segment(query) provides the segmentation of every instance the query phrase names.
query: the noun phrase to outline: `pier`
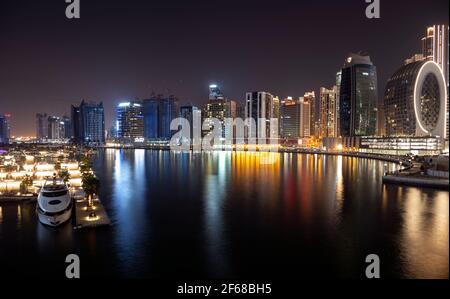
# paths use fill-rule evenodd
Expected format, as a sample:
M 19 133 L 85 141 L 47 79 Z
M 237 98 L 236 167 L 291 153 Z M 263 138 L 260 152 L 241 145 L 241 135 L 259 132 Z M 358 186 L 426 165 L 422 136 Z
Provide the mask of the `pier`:
M 87 201 L 83 195 L 79 193 L 73 197 L 74 202 L 73 221 L 73 228 L 76 229 L 91 228 L 105 226 L 110 226 L 111 222 L 109 218 L 103 205 L 98 197 L 93 198 L 90 206 Z

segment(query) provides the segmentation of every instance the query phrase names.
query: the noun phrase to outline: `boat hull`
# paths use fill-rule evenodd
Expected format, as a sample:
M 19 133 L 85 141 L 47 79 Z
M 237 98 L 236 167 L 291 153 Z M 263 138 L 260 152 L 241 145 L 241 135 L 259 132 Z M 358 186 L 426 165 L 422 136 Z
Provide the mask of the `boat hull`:
M 42 213 L 38 210 L 37 212 L 39 220 L 42 224 L 49 226 L 56 227 L 61 225 L 68 221 L 71 217 L 72 212 L 71 210 L 67 210 L 60 214 L 56 215 L 46 215 Z

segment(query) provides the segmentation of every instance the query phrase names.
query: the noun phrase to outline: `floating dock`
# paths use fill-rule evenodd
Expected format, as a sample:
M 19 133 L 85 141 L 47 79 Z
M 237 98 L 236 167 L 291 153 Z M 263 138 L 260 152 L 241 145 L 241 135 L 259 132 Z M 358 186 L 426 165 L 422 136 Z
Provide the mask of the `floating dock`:
M 107 226 L 111 225 L 111 222 L 108 216 L 104 207 L 101 202 L 97 197 L 92 200 L 93 203 L 91 207 L 88 207 L 88 201 L 82 196 L 74 196 L 74 222 L 74 229 L 92 228 L 96 227 Z

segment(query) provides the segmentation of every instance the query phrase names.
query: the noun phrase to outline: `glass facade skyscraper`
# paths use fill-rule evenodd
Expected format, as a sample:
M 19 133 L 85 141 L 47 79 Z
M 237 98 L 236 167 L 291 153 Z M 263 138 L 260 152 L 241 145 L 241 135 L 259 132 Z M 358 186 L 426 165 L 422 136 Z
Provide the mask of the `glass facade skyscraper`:
M 267 92 L 246 92 L 245 113 L 245 117 L 249 119 L 251 118 L 255 121 L 256 128 L 249 128 L 250 132 L 255 132 L 256 136 L 255 137 L 262 140 L 271 138 L 276 132 L 271 132 L 270 121 L 272 119 L 278 119 L 276 113 L 278 109 L 274 109 L 273 95 Z
M 159 103 L 158 126 L 159 138 L 166 140 L 170 140 L 173 135 L 170 128 L 171 121 L 179 117 L 179 103 L 178 99 L 173 96 L 169 96 L 171 97 L 161 99 Z
M 170 129 L 171 122 L 179 116 L 179 100 L 173 96 L 166 97 L 159 95 L 148 99 L 143 100 L 143 115 L 144 137 L 149 140 L 161 139 L 162 140 L 168 140 L 173 136 L 173 132 Z
M 339 120 L 340 128 L 340 135 L 344 137 L 363 136 L 374 136 L 377 132 L 377 112 L 378 108 L 377 93 L 377 73 L 376 68 L 371 61 L 369 56 L 357 54 L 351 54 L 347 59 L 341 71 L 341 78 L 339 96 L 339 109 L 340 116 Z
M 9 115 L 0 115 L 0 144 L 5 144 L 9 143 L 10 136 L 10 132 Z
M 447 89 L 444 78 L 439 66 L 435 62 L 423 60 L 418 60 L 407 64 L 403 66 L 392 75 L 387 84 L 384 99 L 385 122 L 386 134 L 389 136 L 436 136 L 445 137 L 446 92 Z
M 104 109 L 102 101 L 98 104 L 91 102 L 87 102 L 83 100 L 79 106 L 71 106 L 71 117 L 73 137 L 76 143 L 91 144 L 103 144 L 105 141 L 105 130 Z
M 149 140 L 156 139 L 159 137 L 158 131 L 158 123 L 159 99 L 155 98 L 147 99 L 143 100 L 143 104 L 144 126 L 144 137 Z

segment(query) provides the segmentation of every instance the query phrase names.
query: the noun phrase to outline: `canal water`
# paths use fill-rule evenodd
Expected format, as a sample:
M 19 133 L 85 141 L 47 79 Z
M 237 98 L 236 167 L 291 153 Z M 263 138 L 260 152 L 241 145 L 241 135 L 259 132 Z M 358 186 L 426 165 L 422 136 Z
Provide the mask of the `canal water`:
M 100 196 L 112 222 L 112 227 L 74 231 L 70 223 L 56 229 L 43 226 L 37 220 L 34 203 L 0 204 L 0 276 L 10 277 L 65 278 L 65 256 L 74 252 L 81 257 L 81 277 L 146 278 L 247 278 L 258 279 L 309 278 L 365 278 L 365 257 L 369 254 L 376 254 L 380 257 L 382 278 L 449 278 L 449 192 L 398 186 L 384 186 L 381 181 L 382 172 L 398 166 L 379 161 L 349 157 L 278 153 L 273 154 L 220 152 L 196 154 L 146 150 L 121 150 L 107 149 L 95 155 L 94 168 L 101 181 Z

